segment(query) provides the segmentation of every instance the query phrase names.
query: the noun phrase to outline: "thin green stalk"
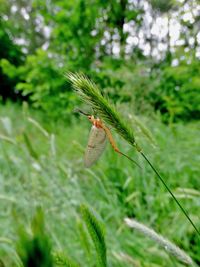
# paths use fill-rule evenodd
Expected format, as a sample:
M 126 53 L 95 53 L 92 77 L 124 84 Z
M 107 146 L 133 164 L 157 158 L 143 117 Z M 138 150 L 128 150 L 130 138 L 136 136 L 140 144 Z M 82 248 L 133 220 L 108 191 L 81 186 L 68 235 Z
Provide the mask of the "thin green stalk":
M 149 165 L 155 173 L 159 179 L 163 184 L 172 197 L 180 208 L 186 217 L 192 225 L 196 231 L 199 235 L 200 237 L 200 232 L 195 225 L 183 207 L 172 192 L 163 179 L 156 169 L 149 160 L 144 154 L 142 151 L 140 153 L 144 159 L 148 162 Z
M 167 190 L 173 198 L 183 213 L 189 221 L 199 236 L 200 236 L 200 232 L 195 225 L 185 210 L 169 188 L 159 173 L 144 154 L 139 146 L 136 142 L 134 134 L 132 129 L 128 126 L 129 124 L 121 118 L 115 107 L 102 95 L 98 87 L 85 76 L 81 74 L 67 73 L 66 75 L 67 79 L 71 82 L 74 89 L 84 102 L 90 106 L 98 115 L 98 116 L 113 128 L 119 134 L 132 146 L 136 148 L 136 149 L 142 156 L 152 169 L 156 175 L 163 184 Z M 132 161 L 129 157 L 127 158 Z M 137 123 L 137 121 L 134 122 Z

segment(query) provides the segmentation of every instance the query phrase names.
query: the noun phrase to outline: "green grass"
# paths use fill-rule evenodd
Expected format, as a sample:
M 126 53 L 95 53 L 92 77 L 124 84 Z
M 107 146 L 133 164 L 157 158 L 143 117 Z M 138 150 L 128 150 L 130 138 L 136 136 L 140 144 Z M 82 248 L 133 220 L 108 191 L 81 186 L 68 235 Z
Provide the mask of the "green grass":
M 152 228 L 177 245 L 190 255 L 196 263 L 200 263 L 199 239 L 196 233 L 181 211 L 162 185 L 157 180 L 151 170 L 144 161 L 141 156 L 122 140 L 115 135 L 117 143 L 122 151 L 138 161 L 141 166 L 142 170 L 114 152 L 108 144 L 104 154 L 94 167 L 86 170 L 83 165 L 83 155 L 91 125 L 83 116 L 77 121 L 74 117 L 71 126 L 64 122 L 53 122 L 42 114 L 38 112 L 26 111 L 15 105 L 0 106 L 0 222 L 0 258 L 6 266 L 20 266 L 15 250 L 15 245 L 18 239 L 17 227 L 22 224 L 26 228 L 30 228 L 30 221 L 35 212 L 37 206 L 42 206 L 45 216 L 46 230 L 50 237 L 54 250 L 63 251 L 71 258 L 79 262 L 81 266 L 95 266 L 95 256 L 90 242 L 90 252 L 94 257 L 88 257 L 82 247 L 81 239 L 79 235 L 79 225 L 81 220 L 80 205 L 85 203 L 98 215 L 106 230 L 105 239 L 107 246 L 107 254 L 108 266 L 185 266 L 169 255 L 148 238 L 135 231 L 131 231 L 124 223 L 124 217 L 133 217 L 138 221 Z M 142 138 L 140 133 L 136 134 L 136 141 L 142 145 L 144 151 L 160 171 L 168 185 L 187 211 L 195 223 L 199 227 L 200 202 L 199 135 L 200 122 L 185 125 L 179 124 L 168 127 L 158 120 L 143 119 L 152 131 L 158 147 L 154 148 Z M 28 117 L 34 118 L 48 133 L 48 135 L 28 119 Z

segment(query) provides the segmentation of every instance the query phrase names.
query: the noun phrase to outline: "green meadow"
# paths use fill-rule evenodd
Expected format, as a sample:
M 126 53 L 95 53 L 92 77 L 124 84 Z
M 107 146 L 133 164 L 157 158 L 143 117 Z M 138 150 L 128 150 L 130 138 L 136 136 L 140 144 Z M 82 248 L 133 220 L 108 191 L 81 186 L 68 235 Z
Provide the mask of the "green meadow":
M 64 121 L 53 122 L 39 112 L 34 111 L 26 105 L 22 106 L 8 104 L 0 109 L 0 144 L 1 148 L 0 161 L 0 179 L 1 183 L 0 192 L 1 209 L 0 214 L 0 257 L 5 266 L 20 266 L 20 260 L 16 253 L 16 245 L 19 238 L 18 229 L 19 225 L 28 229 L 37 207 L 41 207 L 45 216 L 46 231 L 51 242 L 53 251 L 57 252 L 61 251 L 82 266 L 95 266 L 95 249 L 89 237 L 86 245 L 80 230 L 83 221 L 80 211 L 80 205 L 84 204 L 88 206 L 105 228 L 105 239 L 107 247 L 107 259 L 110 266 L 185 266 L 147 236 L 135 230 L 131 230 L 124 222 L 125 217 L 134 218 L 139 222 L 153 229 L 180 247 L 198 264 L 200 260 L 198 236 L 179 208 L 157 179 L 154 174 L 137 152 L 120 138 L 114 134 L 115 139 L 121 150 L 126 153 L 140 164 L 141 169 L 113 151 L 109 143 L 101 158 L 91 169 L 84 168 L 83 159 L 91 124 L 85 117 L 76 117 L 72 112 L 72 121 L 70 125 Z M 199 175 L 199 123 L 179 123 L 167 126 L 162 123 L 159 118 L 153 120 L 142 117 L 141 121 L 147 124 L 155 140 L 154 146 L 139 131 L 136 138 L 153 163 L 159 170 L 168 185 L 182 204 L 196 225 L 199 225 L 200 206 Z M 130 120 L 130 126 L 134 128 L 134 123 Z

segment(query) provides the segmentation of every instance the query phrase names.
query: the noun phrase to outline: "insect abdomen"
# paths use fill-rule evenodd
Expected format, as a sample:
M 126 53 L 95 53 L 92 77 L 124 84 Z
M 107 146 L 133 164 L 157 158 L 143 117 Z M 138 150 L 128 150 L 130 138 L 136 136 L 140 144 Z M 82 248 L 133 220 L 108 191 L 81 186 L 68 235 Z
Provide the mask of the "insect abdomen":
M 90 132 L 87 148 L 86 149 L 84 161 L 85 167 L 89 167 L 93 165 L 96 162 L 103 152 L 105 148 L 106 142 L 106 134 L 103 128 L 97 128 L 97 127 L 93 125 Z

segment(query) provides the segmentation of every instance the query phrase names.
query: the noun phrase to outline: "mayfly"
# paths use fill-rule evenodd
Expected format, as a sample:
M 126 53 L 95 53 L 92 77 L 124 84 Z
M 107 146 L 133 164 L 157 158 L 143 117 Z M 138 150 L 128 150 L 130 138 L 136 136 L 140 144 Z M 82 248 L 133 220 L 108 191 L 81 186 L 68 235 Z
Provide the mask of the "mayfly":
M 119 154 L 124 156 L 133 162 L 138 166 L 140 167 L 137 162 L 136 162 L 131 158 L 119 150 L 116 144 L 108 127 L 98 118 L 96 118 L 92 115 L 90 115 L 80 110 L 76 110 L 80 113 L 88 117 L 89 121 L 93 124 L 90 131 L 89 138 L 86 150 L 84 159 L 84 163 L 85 167 L 89 167 L 93 165 L 99 158 L 102 154 L 105 148 L 108 139 L 115 152 Z

